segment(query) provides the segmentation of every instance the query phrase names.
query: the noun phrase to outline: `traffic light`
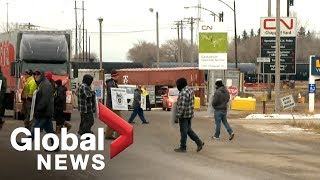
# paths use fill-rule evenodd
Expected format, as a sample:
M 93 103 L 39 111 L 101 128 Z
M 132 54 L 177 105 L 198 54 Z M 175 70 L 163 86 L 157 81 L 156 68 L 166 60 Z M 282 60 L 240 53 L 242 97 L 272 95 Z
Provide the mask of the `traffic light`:
M 224 17 L 223 10 L 220 14 L 219 12 L 219 22 L 223 22 L 223 15 Z
M 289 6 L 293 6 L 294 4 L 294 0 L 289 0 Z

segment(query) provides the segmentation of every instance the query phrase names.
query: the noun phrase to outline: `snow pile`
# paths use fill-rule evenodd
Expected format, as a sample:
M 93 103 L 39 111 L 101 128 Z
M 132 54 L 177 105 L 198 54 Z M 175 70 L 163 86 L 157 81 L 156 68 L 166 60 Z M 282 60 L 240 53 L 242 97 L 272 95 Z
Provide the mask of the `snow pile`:
M 288 120 L 288 119 L 305 120 L 320 120 L 320 114 L 319 114 L 312 115 L 308 114 L 292 115 L 290 114 L 251 114 L 244 118 L 245 119 L 272 119 L 279 120 L 283 119 Z

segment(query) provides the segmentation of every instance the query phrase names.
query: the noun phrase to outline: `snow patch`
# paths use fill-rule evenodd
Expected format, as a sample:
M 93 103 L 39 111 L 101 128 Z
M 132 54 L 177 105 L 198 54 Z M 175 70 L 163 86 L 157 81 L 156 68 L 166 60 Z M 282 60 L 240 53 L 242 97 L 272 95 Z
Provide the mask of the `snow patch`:
M 320 120 L 320 114 L 311 115 L 309 114 L 296 115 L 286 114 L 251 114 L 244 118 L 242 119 L 272 119 L 279 120 L 283 119 L 288 120 L 288 119 L 305 120 Z

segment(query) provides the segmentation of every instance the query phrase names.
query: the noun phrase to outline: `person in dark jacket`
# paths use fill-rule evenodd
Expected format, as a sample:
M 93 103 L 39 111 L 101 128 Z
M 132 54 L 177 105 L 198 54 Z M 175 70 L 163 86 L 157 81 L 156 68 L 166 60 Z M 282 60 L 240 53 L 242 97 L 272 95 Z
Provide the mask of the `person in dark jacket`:
M 44 72 L 42 72 L 38 70 L 36 70 L 34 74 L 35 74 L 35 79 L 38 86 L 36 92 L 36 96 L 32 97 L 35 98 L 34 115 L 35 122 L 31 130 L 31 135 L 32 141 L 34 138 L 34 134 L 35 128 L 45 129 L 46 133 L 54 133 L 52 121 L 52 117 L 54 109 L 54 105 L 53 88 L 49 81 L 46 78 Z M 24 145 L 25 143 L 20 142 L 16 142 L 20 145 Z M 50 142 L 52 146 L 54 142 L 51 138 Z M 59 146 L 58 148 L 54 151 L 59 151 Z
M 231 140 L 234 138 L 234 134 L 232 129 L 227 120 L 227 115 L 228 103 L 230 99 L 230 96 L 228 91 L 223 84 L 221 79 L 217 79 L 216 84 L 215 82 L 216 90 L 213 98 L 212 105 L 215 111 L 214 110 L 215 125 L 216 123 L 215 133 L 212 138 L 213 139 L 219 140 L 221 125 L 221 120 L 229 134 L 229 140 Z
M 62 85 L 62 81 L 60 79 L 56 81 L 55 80 L 55 84 L 54 103 L 54 112 L 56 123 L 56 134 L 58 134 L 61 132 L 61 128 L 64 126 L 68 129 L 66 130 L 69 131 L 71 127 L 71 125 L 69 123 L 65 122 L 64 115 L 64 111 L 66 107 L 66 91 L 67 91 L 66 87 Z
M 78 109 L 80 112 L 81 120 L 79 129 L 78 133 L 81 135 L 87 133 L 93 133 L 90 128 L 93 126 L 94 122 L 94 118 L 93 113 L 96 112 L 95 101 L 95 92 L 91 90 L 91 85 L 93 81 L 93 77 L 91 75 L 87 74 L 83 76 L 83 80 L 82 83 L 79 88 L 78 101 Z
M 118 86 L 117 82 L 119 78 L 119 75 L 117 71 L 116 70 L 112 70 L 111 73 L 111 78 L 107 80 L 106 81 L 106 90 L 107 94 L 106 103 L 107 108 L 108 108 L 113 112 L 120 117 L 121 117 L 121 114 L 119 110 L 114 110 L 112 106 L 111 88 L 118 88 Z M 111 127 L 107 126 L 106 129 L 105 138 L 111 140 L 112 140 L 118 137 L 119 136 Z M 115 137 L 112 135 L 115 134 Z
M 36 95 L 32 97 L 35 98 L 34 113 L 34 117 L 35 121 L 32 128 L 31 129 L 31 137 L 33 141 L 34 139 L 34 134 L 35 128 L 38 128 L 43 129 L 48 133 L 54 133 L 52 121 L 53 117 L 54 107 L 54 99 L 53 94 L 54 90 L 52 86 L 45 76 L 44 72 L 37 70 L 34 73 L 34 77 L 37 84 L 37 86 Z M 26 144 L 27 143 L 21 142 L 16 142 L 21 146 Z M 54 141 L 53 139 L 50 139 L 50 145 L 53 145 Z M 59 151 L 59 146 L 58 148 L 54 151 Z
M 177 107 L 176 116 L 179 120 L 180 132 L 181 137 L 180 142 L 180 147 L 173 150 L 176 152 L 186 152 L 186 148 L 187 136 L 189 136 L 197 145 L 197 152 L 201 151 L 204 145 L 204 142 L 200 140 L 200 139 L 196 133 L 192 130 L 191 125 L 191 121 L 194 115 L 194 93 L 192 89 L 187 86 L 187 81 L 185 78 L 181 78 L 176 81 L 177 89 L 180 91 L 179 94 L 177 102 Z
M 7 82 L 6 78 L 3 74 L 1 69 L 1 65 L 0 68 L 0 79 L 1 83 L 0 88 L 0 128 L 1 130 L 4 123 L 3 116 L 4 118 L 5 108 L 5 95 L 7 87 Z
M 149 122 L 145 120 L 143 109 L 141 107 L 141 93 L 142 95 L 141 84 L 140 86 L 139 84 L 137 89 L 135 89 L 134 93 L 133 110 L 133 111 L 128 121 L 130 123 L 134 123 L 133 121 L 136 116 L 139 115 L 140 119 L 141 119 L 143 124 L 148 124 Z

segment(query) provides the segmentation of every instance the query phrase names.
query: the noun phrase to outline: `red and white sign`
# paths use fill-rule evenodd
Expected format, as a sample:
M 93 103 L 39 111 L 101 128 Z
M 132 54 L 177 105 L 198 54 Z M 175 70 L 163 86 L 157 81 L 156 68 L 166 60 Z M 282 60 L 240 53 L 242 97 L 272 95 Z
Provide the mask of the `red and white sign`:
M 281 37 L 295 37 L 297 34 L 297 27 L 296 18 L 294 17 L 283 17 L 281 18 L 280 19 L 280 33 Z M 262 17 L 260 23 L 260 31 L 261 29 L 260 36 L 263 37 L 275 37 L 276 35 L 276 18 L 274 17 Z
M 110 159 L 114 158 L 117 155 L 124 150 L 133 143 L 133 127 L 128 123 L 116 114 L 102 104 L 100 103 L 98 104 L 99 112 L 99 119 L 113 129 L 120 134 L 120 136 L 110 144 Z
M 235 86 L 231 86 L 227 88 L 229 89 L 228 90 L 230 95 L 230 99 L 233 100 L 238 94 L 238 88 Z

